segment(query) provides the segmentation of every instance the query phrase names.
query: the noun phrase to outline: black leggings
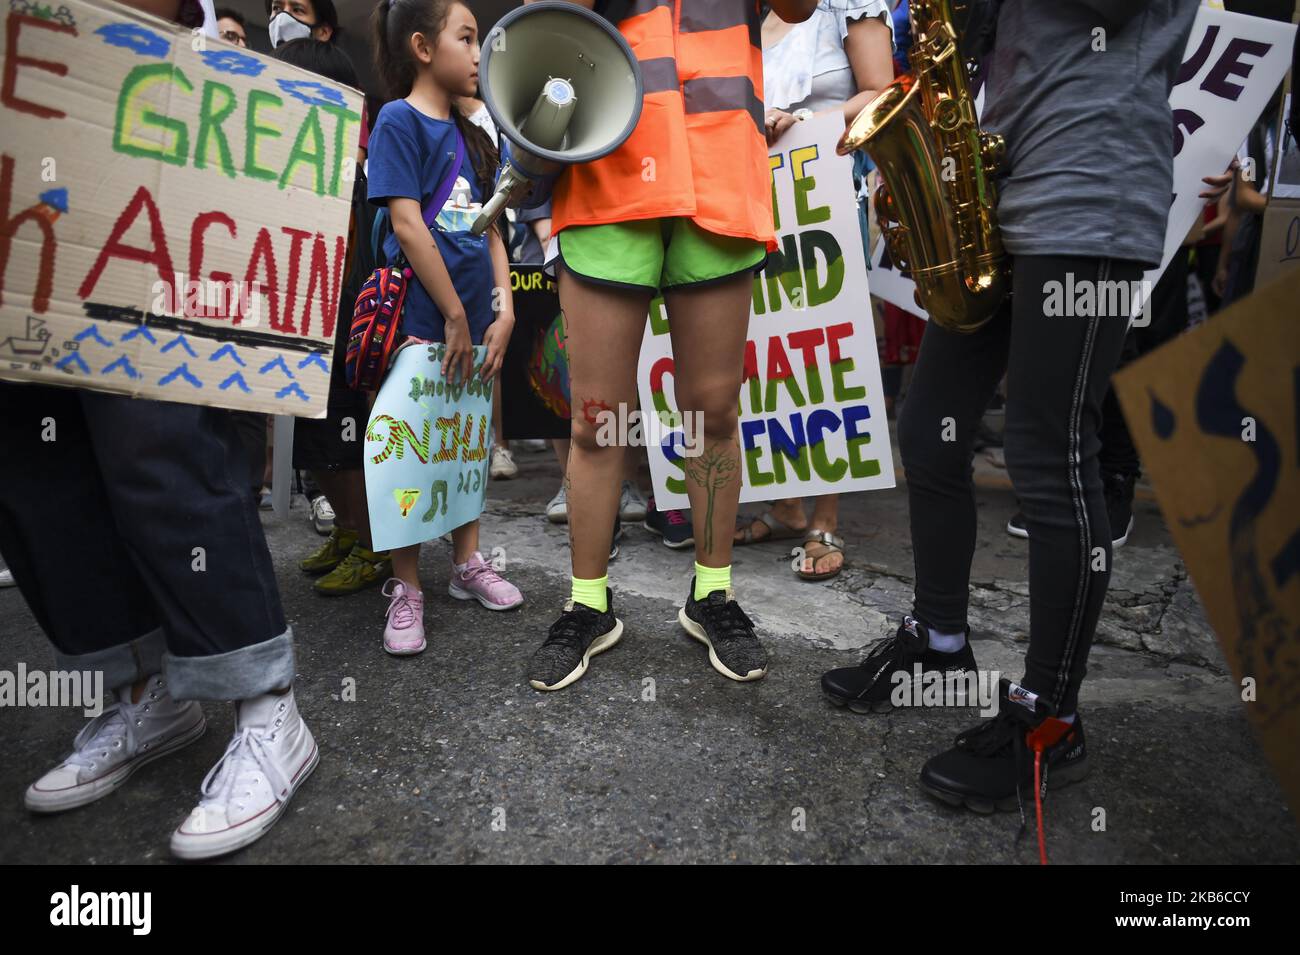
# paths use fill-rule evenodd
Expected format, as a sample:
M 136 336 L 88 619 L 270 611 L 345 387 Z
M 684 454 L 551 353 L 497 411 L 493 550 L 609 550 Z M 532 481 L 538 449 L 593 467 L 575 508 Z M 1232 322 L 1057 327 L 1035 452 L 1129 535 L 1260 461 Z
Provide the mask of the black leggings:
M 915 560 L 915 616 L 940 633 L 966 629 L 970 570 L 976 540 L 976 508 L 972 478 L 972 443 L 977 426 L 1001 377 L 1008 374 L 1004 454 L 1029 533 L 1030 639 L 1023 685 L 1052 702 L 1062 715 L 1074 712 L 1088 652 L 1109 579 L 1111 538 L 1097 460 L 1102 399 L 1121 353 L 1127 325 L 1127 311 L 1113 307 L 1110 296 L 1093 295 L 1104 306 L 1082 316 L 1047 313 L 1062 300 L 1073 306 L 1083 282 L 1136 282 L 1143 271 L 1138 263 L 1076 257 L 1019 256 L 1013 264 L 1013 293 L 993 320 L 973 334 L 961 334 L 928 324 L 897 430 L 906 477 Z M 1061 283 L 1060 298 L 1052 302 L 1050 283 Z M 1069 273 L 1077 296 L 1071 301 Z

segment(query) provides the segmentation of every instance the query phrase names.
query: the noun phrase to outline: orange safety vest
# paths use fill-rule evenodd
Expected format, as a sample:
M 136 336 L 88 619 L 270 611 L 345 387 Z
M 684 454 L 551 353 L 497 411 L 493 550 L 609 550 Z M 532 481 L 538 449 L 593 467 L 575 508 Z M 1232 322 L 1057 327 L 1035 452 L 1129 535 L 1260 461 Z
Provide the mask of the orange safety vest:
M 575 226 L 684 215 L 709 232 L 764 241 L 769 252 L 778 248 L 774 233 L 769 155 L 763 130 L 764 116 L 759 0 L 634 0 L 628 15 L 616 25 L 638 59 L 643 77 L 643 109 L 636 128 L 619 148 L 598 160 L 569 167 L 556 181 L 552 198 L 553 232 Z

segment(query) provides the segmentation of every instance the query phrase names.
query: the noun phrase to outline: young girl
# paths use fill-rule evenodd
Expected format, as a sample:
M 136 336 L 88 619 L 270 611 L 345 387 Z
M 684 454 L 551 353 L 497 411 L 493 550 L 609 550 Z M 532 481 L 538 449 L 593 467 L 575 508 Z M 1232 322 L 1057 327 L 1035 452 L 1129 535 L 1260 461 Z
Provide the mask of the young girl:
M 499 371 L 514 323 L 506 247 L 496 226 L 476 237 L 469 228 L 493 187 L 498 155 L 486 133 L 463 117 L 454 104 L 455 97 L 475 95 L 478 79 L 479 45 L 475 18 L 467 6 L 454 0 L 381 0 L 372 17 L 376 66 L 393 100 L 381 109 L 369 141 L 369 199 L 388 207 L 394 229 L 383 250 L 390 263 L 403 254 L 414 272 L 403 310 L 401 329 L 409 344 L 446 342 L 442 372 L 454 381 L 466 379 L 472 370 L 474 344 L 488 346 L 481 376 L 487 382 Z M 382 591 L 390 598 L 383 648 L 394 655 L 416 654 L 425 649 L 423 598 L 418 575 L 419 544 L 392 550 L 393 574 Z M 522 604 L 522 594 L 486 564 L 478 550 L 478 520 L 453 530 L 454 555 L 449 594 L 459 599 L 476 599 L 489 610 L 507 610 Z M 462 166 L 432 230 L 424 222 L 423 209 L 448 174 L 459 136 L 464 142 Z

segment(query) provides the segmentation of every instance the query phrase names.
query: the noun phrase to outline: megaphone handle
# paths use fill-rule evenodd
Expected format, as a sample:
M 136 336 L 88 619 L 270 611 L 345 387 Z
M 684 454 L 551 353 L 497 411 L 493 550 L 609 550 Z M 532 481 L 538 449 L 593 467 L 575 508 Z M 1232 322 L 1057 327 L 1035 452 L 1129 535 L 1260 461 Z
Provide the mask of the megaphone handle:
M 472 225 L 471 232 L 475 235 L 482 235 L 505 208 L 514 184 L 504 180 L 487 204 L 483 206 L 481 212 Z

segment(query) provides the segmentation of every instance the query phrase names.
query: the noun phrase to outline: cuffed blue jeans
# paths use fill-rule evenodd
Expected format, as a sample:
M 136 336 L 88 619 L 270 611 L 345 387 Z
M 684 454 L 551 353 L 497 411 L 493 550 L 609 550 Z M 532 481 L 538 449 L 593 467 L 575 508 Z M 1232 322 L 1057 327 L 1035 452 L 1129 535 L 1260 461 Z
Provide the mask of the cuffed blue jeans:
M 164 670 L 175 699 L 238 700 L 290 685 L 295 671 L 292 632 L 286 625 L 267 545 L 247 478 L 247 459 L 227 412 L 199 406 L 128 398 L 81 390 L 0 382 L 0 548 L 35 618 L 56 648 L 60 669 L 101 670 L 107 687 L 120 687 Z

